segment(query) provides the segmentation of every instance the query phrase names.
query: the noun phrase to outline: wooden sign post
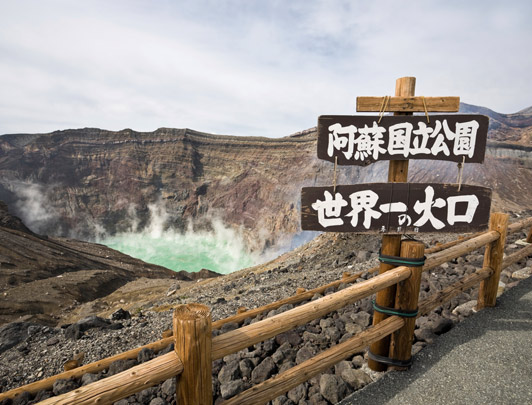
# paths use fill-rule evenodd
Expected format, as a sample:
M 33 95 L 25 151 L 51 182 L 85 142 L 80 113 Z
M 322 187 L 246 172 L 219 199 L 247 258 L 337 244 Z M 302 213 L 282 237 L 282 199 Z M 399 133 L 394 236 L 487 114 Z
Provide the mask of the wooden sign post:
M 362 184 L 346 186 L 320 187 L 310 187 L 302 189 L 302 229 L 338 232 L 382 232 L 381 258 L 399 256 L 401 251 L 401 234 L 408 232 L 468 232 L 487 228 L 491 201 L 491 190 L 483 187 L 465 185 L 439 184 L 408 184 L 408 159 L 425 159 L 454 161 L 460 163 L 481 163 L 484 159 L 489 119 L 481 115 L 438 115 L 429 117 L 428 112 L 459 112 L 459 97 L 415 97 L 415 77 L 404 77 L 396 80 L 395 97 L 357 97 L 357 111 L 380 112 L 382 116 L 320 116 L 318 120 L 318 157 L 341 165 L 367 165 L 380 160 L 389 160 L 388 183 Z M 387 365 L 374 359 L 386 359 L 389 353 L 390 341 L 388 337 L 371 345 L 369 367 L 376 371 L 385 371 Z M 375 307 L 393 308 L 396 302 L 396 289 L 394 285 L 377 293 Z M 375 311 L 373 320 L 374 326 L 389 316 L 382 311 Z M 397 266 L 382 259 L 379 275 Z M 394 116 L 383 116 L 383 112 L 394 112 Z M 425 115 L 412 116 L 413 112 L 424 112 Z
M 388 182 L 407 182 L 408 178 L 408 168 L 409 164 L 408 160 L 392 160 L 389 165 Z M 400 252 L 401 239 L 401 235 L 383 235 L 381 245 L 381 254 L 391 256 L 399 256 Z M 415 77 L 404 77 L 397 79 L 396 83 L 395 96 L 402 97 L 413 97 L 415 94 Z M 377 293 L 375 303 L 383 307 L 393 307 L 395 303 L 396 287 L 392 286 Z M 389 356 L 390 336 L 374 343 L 370 347 L 370 351 L 378 356 Z M 368 358 L 368 366 L 375 371 L 386 371 L 387 365 Z M 374 326 L 387 318 L 388 316 L 380 312 L 374 312 L 373 321 Z M 394 265 L 380 262 L 379 275 L 395 267 Z M 411 115 L 413 112 L 395 112 L 394 115 Z

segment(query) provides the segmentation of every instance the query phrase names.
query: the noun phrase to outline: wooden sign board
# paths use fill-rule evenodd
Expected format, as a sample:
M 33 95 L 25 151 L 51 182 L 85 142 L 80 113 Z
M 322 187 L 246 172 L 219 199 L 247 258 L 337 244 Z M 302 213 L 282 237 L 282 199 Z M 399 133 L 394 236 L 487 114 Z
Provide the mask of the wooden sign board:
M 432 115 L 428 124 L 425 115 L 411 116 L 383 116 L 380 122 L 378 116 L 349 116 L 327 115 L 318 117 L 318 158 L 332 162 L 336 159 L 339 165 L 359 165 L 364 166 L 380 160 L 401 160 L 420 159 L 443 160 L 470 163 L 482 163 L 484 159 L 488 129 L 489 117 L 481 115 Z
M 462 185 L 459 192 L 457 184 L 391 183 L 373 183 L 369 184 L 345 185 L 336 186 L 336 191 L 331 187 L 308 187 L 302 189 L 301 202 L 302 206 L 301 221 L 303 230 L 334 232 L 380 233 L 457 232 L 472 232 L 487 229 L 489 219 L 491 200 L 491 189 L 478 186 Z
M 375 97 L 359 96 L 356 100 L 356 112 L 422 112 L 426 111 L 431 112 L 458 112 L 460 105 L 460 97 L 451 96 L 439 97 L 424 97 L 420 96 L 404 97 L 391 96 L 385 97 Z

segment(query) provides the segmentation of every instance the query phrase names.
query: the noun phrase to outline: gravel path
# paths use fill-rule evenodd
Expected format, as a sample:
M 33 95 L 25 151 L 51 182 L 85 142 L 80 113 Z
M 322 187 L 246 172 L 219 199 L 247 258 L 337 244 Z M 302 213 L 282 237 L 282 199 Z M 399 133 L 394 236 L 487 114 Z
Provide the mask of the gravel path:
M 498 300 L 496 307 L 483 310 L 459 324 L 451 331 L 443 336 L 416 356 L 412 368 L 407 372 L 389 372 L 380 380 L 355 393 L 339 404 L 343 405 L 365 404 L 410 405 L 431 404 L 435 405 L 464 404 L 476 405 L 493 404 L 523 404 L 530 403 L 532 396 L 532 348 L 530 344 L 532 333 L 532 278 L 528 278 L 515 287 L 505 292 Z

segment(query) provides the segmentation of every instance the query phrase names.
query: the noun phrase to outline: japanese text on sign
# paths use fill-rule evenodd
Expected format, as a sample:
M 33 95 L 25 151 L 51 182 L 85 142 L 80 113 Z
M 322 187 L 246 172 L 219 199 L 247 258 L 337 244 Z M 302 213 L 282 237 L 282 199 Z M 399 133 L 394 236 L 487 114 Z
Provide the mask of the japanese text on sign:
M 484 228 L 488 222 L 491 190 L 486 188 L 474 186 L 463 186 L 459 193 L 455 185 L 437 184 L 378 183 L 347 186 L 338 186 L 335 193 L 330 187 L 314 188 L 304 188 L 302 198 L 302 227 L 306 230 L 365 232 L 369 231 L 390 233 L 417 232 L 445 232 L 460 229 L 470 230 L 476 227 Z
M 363 165 L 379 160 L 410 159 L 428 159 L 476 162 L 483 162 L 486 141 L 488 118 L 480 115 L 452 115 L 450 116 L 433 116 L 430 125 L 424 117 L 418 116 L 403 117 L 399 116 L 385 117 L 378 123 L 378 117 L 352 116 L 320 116 L 318 123 L 318 158 L 333 161 L 337 158 L 339 164 Z

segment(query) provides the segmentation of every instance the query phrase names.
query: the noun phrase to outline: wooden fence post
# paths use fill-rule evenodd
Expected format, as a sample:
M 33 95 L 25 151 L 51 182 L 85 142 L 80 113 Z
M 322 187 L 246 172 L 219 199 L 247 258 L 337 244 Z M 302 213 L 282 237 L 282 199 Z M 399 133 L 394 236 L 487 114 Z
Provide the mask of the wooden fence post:
M 199 405 L 212 404 L 212 359 L 211 355 L 212 349 L 212 323 L 210 310 L 207 306 L 199 304 L 187 304 L 176 307 L 173 317 L 173 325 L 175 341 L 175 351 L 183 364 L 183 371 L 177 380 L 177 403 L 181 405 Z
M 490 219 L 490 223 L 489 230 L 498 232 L 500 236 L 496 241 L 492 242 L 486 246 L 483 267 L 489 267 L 493 269 L 493 274 L 487 279 L 482 281 L 480 284 L 477 309 L 481 309 L 485 307 L 491 307 L 495 306 L 499 281 L 501 272 L 507 233 L 509 214 L 497 213 L 492 213 Z
M 400 311 L 413 312 L 418 310 L 418 305 L 421 277 L 423 265 L 410 268 L 412 272 L 410 277 L 397 285 L 395 308 Z M 403 327 L 391 335 L 390 354 L 391 359 L 407 362 L 411 359 L 411 351 L 413 340 L 415 326 L 416 316 L 404 317 L 405 323 Z M 403 240 L 401 244 L 401 252 L 400 256 L 406 259 L 423 259 L 424 255 L 424 243 L 412 240 Z M 402 367 L 394 366 L 394 369 L 403 370 L 407 367 Z
M 391 160 L 389 164 L 388 182 L 407 182 L 409 160 Z M 394 256 L 398 256 L 400 252 L 401 235 L 383 235 L 382 240 L 381 253 L 385 255 Z M 415 77 L 404 77 L 396 80 L 396 84 L 395 95 L 406 97 L 415 95 Z M 378 292 L 376 298 L 376 303 L 381 306 L 390 307 L 394 306 L 396 288 L 393 286 Z M 371 352 L 377 355 L 384 356 L 388 356 L 390 341 L 390 337 L 388 336 L 374 343 L 370 347 Z M 385 371 L 387 366 L 372 359 L 368 359 L 368 366 L 375 371 Z M 387 315 L 375 311 L 373 319 L 373 325 L 376 325 L 386 319 Z M 379 270 L 379 275 L 397 266 L 381 263 Z M 396 113 L 393 115 L 408 115 L 412 113 Z
M 532 243 L 532 227 L 531 227 L 527 236 L 526 241 L 528 243 Z

